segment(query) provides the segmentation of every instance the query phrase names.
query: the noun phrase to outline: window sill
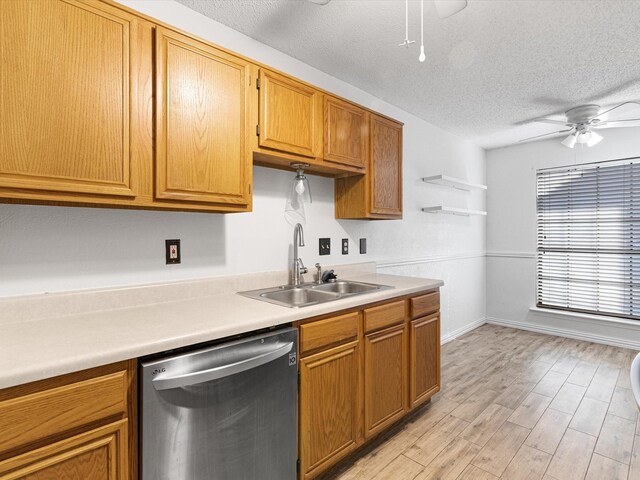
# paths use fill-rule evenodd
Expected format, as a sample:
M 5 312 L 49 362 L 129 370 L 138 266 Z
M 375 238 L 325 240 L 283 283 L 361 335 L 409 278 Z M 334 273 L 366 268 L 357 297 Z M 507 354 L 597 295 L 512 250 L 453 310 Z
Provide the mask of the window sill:
M 530 308 L 529 311 L 533 313 L 549 316 L 558 316 L 571 318 L 579 320 L 585 320 L 594 323 L 614 323 L 636 327 L 640 327 L 640 321 L 636 320 L 628 320 L 623 318 L 603 315 L 598 315 L 555 309 L 540 308 L 535 306 Z

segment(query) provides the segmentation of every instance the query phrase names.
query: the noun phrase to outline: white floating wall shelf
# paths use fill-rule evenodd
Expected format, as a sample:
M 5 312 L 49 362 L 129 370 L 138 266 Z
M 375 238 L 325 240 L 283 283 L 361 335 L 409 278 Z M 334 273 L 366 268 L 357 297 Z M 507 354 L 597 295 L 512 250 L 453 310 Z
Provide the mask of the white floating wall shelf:
M 471 210 L 462 208 L 442 206 L 433 206 L 431 207 L 426 207 L 422 208 L 422 212 L 432 213 L 449 214 L 453 215 L 466 216 L 477 215 L 484 216 L 488 215 L 486 211 Z
M 454 188 L 460 190 L 468 191 L 475 190 L 486 190 L 487 186 L 485 185 L 472 183 L 456 178 L 440 174 L 435 176 L 425 177 L 422 178 L 423 182 L 428 183 L 436 184 Z

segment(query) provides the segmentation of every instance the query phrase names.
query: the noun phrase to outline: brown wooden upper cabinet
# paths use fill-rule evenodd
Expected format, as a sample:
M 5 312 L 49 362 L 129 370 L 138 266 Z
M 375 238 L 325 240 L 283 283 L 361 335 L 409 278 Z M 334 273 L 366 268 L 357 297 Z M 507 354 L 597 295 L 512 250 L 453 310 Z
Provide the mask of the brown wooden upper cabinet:
M 0 198 L 43 202 L 210 211 L 246 211 L 251 209 L 252 160 L 248 128 L 255 122 L 251 114 L 250 63 L 201 41 L 154 24 L 114 4 L 93 0 L 34 0 L 3 2 L 0 20 L 0 62 L 3 66 L 0 82 Z M 46 47 L 34 39 L 47 38 Z
M 336 218 L 394 219 L 402 216 L 401 167 L 402 125 L 286 75 L 275 72 L 207 42 L 157 24 L 114 2 L 95 0 L 53 0 L 3 1 L 0 25 L 0 201 L 223 212 L 242 212 L 252 210 L 252 163 L 288 169 L 292 162 L 310 163 L 309 172 L 336 177 Z
M 250 189 L 252 170 L 252 161 L 248 138 L 250 121 L 249 106 L 250 63 L 192 38 L 158 26 L 156 32 L 156 190 L 155 195 L 157 199 L 218 204 L 249 205 L 251 201 Z
M 396 122 L 373 114 L 371 121 L 371 161 L 370 166 L 371 212 L 377 214 L 402 216 L 402 126 Z
M 354 105 L 325 94 L 324 99 L 324 161 L 365 169 L 367 164 L 369 127 L 369 115 L 367 111 Z
M 35 196 L 59 192 L 117 197 L 135 197 L 137 192 L 132 180 L 134 168 L 132 161 L 132 119 L 136 110 L 136 61 L 140 48 L 137 38 L 138 21 L 135 16 L 108 4 L 79 2 L 71 0 L 2 1 L 0 37 L 0 106 L 0 188 L 28 190 Z
M 336 179 L 335 200 L 336 218 L 345 219 L 402 219 L 402 124 L 378 115 L 371 114 L 369 128 L 369 161 L 367 173 L 363 175 Z
M 317 158 L 322 156 L 322 95 L 320 91 L 290 78 L 262 68 L 259 73 L 259 120 L 258 127 L 259 147 L 283 152 L 304 157 Z

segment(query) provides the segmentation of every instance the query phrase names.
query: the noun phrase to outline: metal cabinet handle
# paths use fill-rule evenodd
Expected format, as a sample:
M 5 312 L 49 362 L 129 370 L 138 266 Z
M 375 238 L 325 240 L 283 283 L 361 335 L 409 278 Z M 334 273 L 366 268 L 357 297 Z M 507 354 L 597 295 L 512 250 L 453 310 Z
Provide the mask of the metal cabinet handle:
M 191 372 L 174 376 L 159 377 L 152 380 L 152 384 L 156 390 L 165 390 L 199 384 L 233 375 L 263 365 L 283 356 L 292 350 L 294 343 L 290 342 L 279 347 L 251 358 L 201 371 Z

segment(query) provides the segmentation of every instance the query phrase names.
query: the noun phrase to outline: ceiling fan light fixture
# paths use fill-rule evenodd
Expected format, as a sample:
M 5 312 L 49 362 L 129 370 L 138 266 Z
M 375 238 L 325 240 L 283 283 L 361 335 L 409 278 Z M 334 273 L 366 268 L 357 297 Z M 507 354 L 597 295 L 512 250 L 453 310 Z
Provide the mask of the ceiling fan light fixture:
M 640 101 L 627 101 L 612 107 L 607 110 L 603 111 L 599 105 L 592 104 L 580 105 L 565 111 L 566 120 L 557 120 L 553 118 L 539 117 L 532 120 L 534 122 L 557 124 L 563 125 L 570 128 L 564 130 L 556 131 L 519 140 L 521 142 L 538 139 L 552 135 L 562 134 L 567 132 L 571 133 L 561 143 L 569 148 L 574 148 L 576 143 L 590 147 L 600 143 L 604 138 L 594 130 L 602 128 L 640 127 L 640 118 L 629 118 L 617 119 L 601 118 L 605 115 L 625 105 L 632 104 L 640 106 Z
M 567 147 L 570 148 L 574 148 L 575 145 L 577 141 L 578 134 L 577 132 L 573 132 L 564 139 L 561 143 Z
M 595 145 L 602 141 L 603 137 L 595 132 L 591 131 L 589 137 L 589 138 L 586 143 L 588 147 L 594 146 Z
M 580 144 L 586 144 L 590 141 L 592 132 L 588 131 L 580 133 L 579 134 L 577 138 L 577 143 Z

